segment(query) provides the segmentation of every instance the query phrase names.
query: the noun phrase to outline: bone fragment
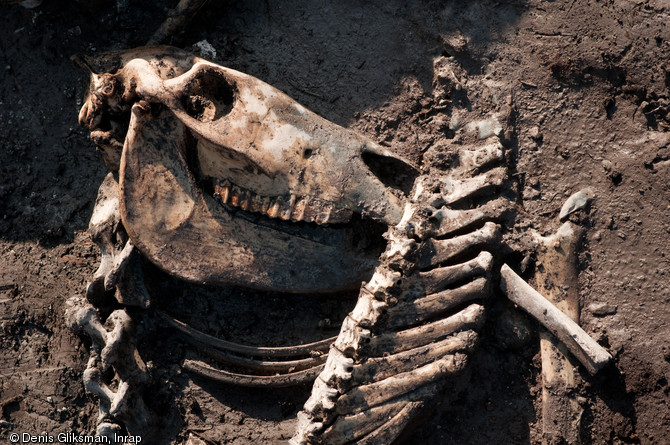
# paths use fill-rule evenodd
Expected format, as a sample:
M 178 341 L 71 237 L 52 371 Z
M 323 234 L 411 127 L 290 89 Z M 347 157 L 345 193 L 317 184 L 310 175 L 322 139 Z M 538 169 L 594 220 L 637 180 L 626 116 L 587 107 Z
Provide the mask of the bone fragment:
M 212 380 L 221 383 L 249 387 L 256 387 L 275 388 L 286 387 L 309 383 L 313 382 L 323 369 L 325 365 L 319 365 L 305 370 L 284 374 L 264 376 L 239 374 L 214 368 L 204 363 L 198 361 L 186 359 L 183 363 L 182 367 L 186 370 L 192 373 Z
M 403 400 L 397 402 L 383 405 L 370 408 L 368 411 L 358 413 L 348 416 L 342 416 L 337 418 L 334 424 L 329 427 L 325 430 L 320 438 L 320 443 L 329 444 L 344 444 L 355 443 L 360 439 L 384 425 L 387 420 L 392 418 L 402 411 L 406 404 Z M 310 441 L 304 442 L 296 442 L 292 444 L 303 443 L 314 443 Z
M 271 361 L 259 360 L 243 357 L 213 348 L 203 348 L 202 352 L 209 357 L 218 363 L 232 365 L 265 374 L 286 373 L 308 369 L 323 364 L 326 360 L 326 354 L 315 357 L 294 360 L 278 361 Z
M 154 33 L 147 43 L 147 45 L 158 45 L 162 43 L 176 32 L 187 24 L 199 9 L 205 5 L 208 0 L 180 0 L 176 7 L 170 11 L 166 19 Z
M 88 334 L 97 345 L 105 345 L 107 341 L 107 332 L 100 321 L 98 311 L 94 308 L 86 303 L 84 299 L 80 297 L 73 297 L 66 302 L 66 309 L 65 314 L 67 322 L 71 329 L 76 332 L 82 330 Z
M 574 370 L 565 347 L 550 333 L 542 331 L 540 335 L 543 387 L 542 397 L 543 401 L 542 408 L 543 442 L 547 444 L 561 443 L 574 444 L 580 443 L 581 423 L 583 409 L 576 399 Z M 577 323 L 579 319 L 579 304 L 578 279 L 576 267 L 577 261 L 577 249 L 583 230 L 568 221 L 553 235 L 545 237 L 533 232 L 533 238 L 538 245 L 537 260 L 540 265 L 536 274 L 538 289 L 546 298 L 572 320 Z
M 397 397 L 412 400 L 413 393 L 426 385 L 429 393 L 437 390 L 430 384 L 439 383 L 442 376 L 461 370 L 465 364 L 464 356 L 448 355 L 438 360 L 407 372 L 397 374 L 375 383 L 359 386 L 342 395 L 337 402 L 337 412 L 341 414 L 350 413 L 356 413 L 369 408 L 381 405 Z
M 498 137 L 490 137 L 487 144 L 473 148 L 469 147 L 465 149 L 460 150 L 459 155 L 459 164 L 458 169 L 466 172 L 471 171 L 477 171 L 493 164 L 502 162 L 504 158 L 503 153 L 503 147 Z
M 488 222 L 480 229 L 466 234 L 443 240 L 437 240 L 431 239 L 427 240 L 419 247 L 418 252 L 417 267 L 421 270 L 452 260 L 465 253 L 478 247 L 481 248 L 495 243 L 500 240 L 500 227 L 492 222 Z
M 367 445 L 388 444 L 393 442 L 401 433 L 410 421 L 415 418 L 424 406 L 424 402 L 409 402 L 398 413 L 385 423 L 358 441 L 358 445 Z
M 585 208 L 594 196 L 594 191 L 590 186 L 575 193 L 568 198 L 562 207 L 559 216 L 560 221 L 564 221 L 569 215 L 581 209 Z
M 85 389 L 99 397 L 100 401 L 97 431 L 101 435 L 109 435 L 118 429 L 109 422 L 110 418 L 122 423 L 130 434 L 143 433 L 150 422 L 150 416 L 142 398 L 142 392 L 149 379 L 144 363 L 140 357 L 135 344 L 135 336 L 132 319 L 123 309 L 112 312 L 103 326 L 100 322 L 98 312 L 82 298 L 74 297 L 67 301 L 66 317 L 73 328 L 83 330 L 91 336 L 94 344 L 88 364 L 83 376 Z M 117 383 L 116 391 L 112 390 L 107 382 L 103 381 L 103 372 L 111 369 L 114 373 L 114 379 Z
M 584 366 L 591 374 L 595 374 L 611 360 L 611 355 L 586 333 L 583 329 L 531 287 L 508 266 L 504 264 L 501 269 L 501 288 L 510 299 L 536 319 L 546 328 L 555 335 Z

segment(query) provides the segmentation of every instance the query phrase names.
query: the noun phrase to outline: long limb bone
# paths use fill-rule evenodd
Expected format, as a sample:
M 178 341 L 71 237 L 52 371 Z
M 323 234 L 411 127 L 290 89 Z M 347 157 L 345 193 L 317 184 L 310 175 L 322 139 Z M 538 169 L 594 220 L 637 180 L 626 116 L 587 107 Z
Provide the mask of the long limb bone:
M 584 366 L 592 375 L 602 368 L 612 359 L 611 355 L 594 340 L 577 324 L 536 291 L 512 270 L 508 265 L 504 264 L 501 269 L 501 288 L 510 299 L 536 319 L 562 342 L 568 349 Z
M 548 443 L 564 442 L 571 444 L 579 443 L 581 430 L 580 426 L 583 409 L 576 400 L 574 368 L 570 362 L 569 354 L 556 338 L 543 330 L 540 334 L 540 345 L 542 364 L 543 389 L 542 394 L 542 420 L 544 440 Z M 579 321 L 579 294 L 577 286 L 576 251 L 583 231 L 571 222 L 567 222 L 553 235 L 546 237 L 533 234 L 538 245 L 537 260 L 540 265 L 536 274 L 538 290 L 552 303 L 575 322 Z

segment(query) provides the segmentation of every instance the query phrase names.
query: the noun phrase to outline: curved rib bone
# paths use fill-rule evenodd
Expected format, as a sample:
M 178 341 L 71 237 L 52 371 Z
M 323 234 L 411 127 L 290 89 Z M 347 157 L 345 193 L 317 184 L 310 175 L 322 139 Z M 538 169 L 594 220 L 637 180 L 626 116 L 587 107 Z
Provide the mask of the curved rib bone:
M 476 225 L 480 225 L 488 221 L 498 221 L 505 213 L 511 209 L 513 204 L 508 200 L 504 198 L 499 198 L 488 202 L 477 208 L 469 210 L 455 210 L 445 207 L 435 211 L 430 215 L 429 227 L 420 227 L 415 233 L 422 239 L 444 237 L 459 231 L 462 231 Z
M 293 386 L 312 382 L 319 374 L 323 370 L 324 365 L 317 366 L 301 371 L 278 375 L 268 376 L 238 374 L 231 372 L 214 368 L 207 365 L 201 362 L 187 359 L 183 364 L 183 368 L 188 371 L 221 383 L 250 387 L 270 387 L 275 388 Z

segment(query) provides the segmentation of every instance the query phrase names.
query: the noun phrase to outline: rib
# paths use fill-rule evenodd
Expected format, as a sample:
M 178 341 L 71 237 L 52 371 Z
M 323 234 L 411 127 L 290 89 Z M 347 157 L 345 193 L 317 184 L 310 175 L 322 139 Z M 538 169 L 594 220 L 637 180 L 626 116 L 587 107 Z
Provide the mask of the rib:
M 418 276 L 418 280 L 423 287 L 426 294 L 431 294 L 442 290 L 455 283 L 480 276 L 488 276 L 492 268 L 492 261 L 493 257 L 490 252 L 482 251 L 473 259 L 466 262 L 451 266 L 446 266 L 423 272 L 419 272 Z
M 315 342 L 301 345 L 282 347 L 258 347 L 243 345 L 219 339 L 197 330 L 180 321 L 174 319 L 166 314 L 158 312 L 158 315 L 169 325 L 184 334 L 185 339 L 195 346 L 202 347 L 202 346 L 254 357 L 285 357 L 283 358 L 309 356 L 315 353 L 322 353 L 327 351 L 329 346 L 333 343 L 336 337 L 329 338 Z
M 468 251 L 478 247 L 480 248 L 491 245 L 500 240 L 500 227 L 492 222 L 487 222 L 482 228 L 473 232 L 467 234 L 444 240 L 435 240 L 431 239 L 424 241 L 418 251 L 417 267 L 421 270 L 427 269 L 432 266 L 436 266 L 459 257 Z
M 396 329 L 416 325 L 434 318 L 469 301 L 486 297 L 488 293 L 488 280 L 485 278 L 479 278 L 456 289 L 451 290 L 447 290 L 418 299 L 410 304 L 399 305 L 389 311 L 388 327 Z
M 443 188 L 447 190 L 442 191 L 442 197 L 444 204 L 449 205 L 456 203 L 464 199 L 480 196 L 492 189 L 500 186 L 507 175 L 507 169 L 503 167 L 499 167 L 474 177 L 461 180 L 455 179 L 446 179 L 442 181 Z
M 499 198 L 488 202 L 477 208 L 468 210 L 455 210 L 444 207 L 436 211 L 432 214 L 428 224 L 431 225 L 431 220 L 435 221 L 434 227 L 428 227 L 423 231 L 421 231 L 417 234 L 423 239 L 430 237 L 435 238 L 444 237 L 488 221 L 497 221 L 511 208 L 512 204 L 510 201 L 504 198 Z
M 381 405 L 399 397 L 405 402 L 416 400 L 416 396 L 424 396 L 416 391 L 425 387 L 426 392 L 434 392 L 435 389 L 432 384 L 441 382 L 440 377 L 460 370 L 464 367 L 466 360 L 463 355 L 456 355 L 448 355 L 438 360 L 422 366 L 411 371 L 396 374 L 383 380 L 366 385 L 358 386 L 339 397 L 336 404 L 336 413 L 345 414 L 357 413 Z
M 355 367 L 352 372 L 353 380 L 360 385 L 364 385 L 383 380 L 397 374 L 408 372 L 417 367 L 422 366 L 448 355 L 458 352 L 470 351 L 474 346 L 477 340 L 477 334 L 472 331 L 465 331 L 437 342 L 427 343 L 422 346 L 401 352 L 383 356 L 370 358 L 359 366 Z
M 325 365 L 320 365 L 301 371 L 278 375 L 268 376 L 261 376 L 241 374 L 231 372 L 214 368 L 202 362 L 188 359 L 183 362 L 183 369 L 195 374 L 212 380 L 220 383 L 250 387 L 276 388 L 293 386 L 303 384 L 312 383 L 323 369 Z
M 478 304 L 472 304 L 463 310 L 447 318 L 442 319 L 413 328 L 393 333 L 376 336 L 371 339 L 366 351 L 373 355 L 382 355 L 384 350 L 396 353 L 438 341 L 458 331 L 471 329 L 480 327 L 483 322 L 484 314 L 484 307 Z

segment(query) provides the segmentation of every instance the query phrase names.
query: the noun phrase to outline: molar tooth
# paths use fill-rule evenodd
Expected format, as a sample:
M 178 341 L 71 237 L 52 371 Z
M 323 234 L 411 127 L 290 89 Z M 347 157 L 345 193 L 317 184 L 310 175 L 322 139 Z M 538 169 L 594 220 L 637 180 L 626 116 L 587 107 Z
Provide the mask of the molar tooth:
M 267 216 L 271 217 L 272 218 L 276 218 L 279 214 L 280 206 L 280 202 L 279 202 L 281 198 L 276 198 L 273 202 L 271 199 L 269 207 L 267 211 Z
M 240 188 L 236 186 L 232 186 L 231 189 L 231 194 L 230 201 L 231 205 L 236 206 L 234 207 L 239 207 L 240 200 L 241 190 Z
M 301 221 L 305 220 L 305 211 L 308 205 L 309 197 L 305 197 L 298 199 L 294 207 L 291 218 L 295 221 Z
M 316 216 L 315 220 L 317 224 L 325 224 L 329 222 L 330 218 L 333 209 L 333 205 L 327 204 L 324 208 L 322 212 L 321 212 Z
M 253 196 L 252 192 L 242 189 L 240 190 L 239 207 L 243 210 L 248 210 L 250 205 L 251 197 Z
M 230 194 L 230 186 L 231 186 L 230 182 L 226 180 L 227 181 L 223 181 L 220 185 L 218 184 L 215 185 L 215 195 L 218 195 L 224 204 L 228 204 L 228 202 Z
M 282 211 L 280 215 L 281 219 L 286 220 L 287 220 L 291 219 L 293 211 L 294 210 L 297 198 L 296 195 L 292 194 L 289 199 L 288 203 L 285 203 L 285 204 Z
M 251 192 L 247 192 L 249 193 L 249 211 L 252 212 L 262 212 L 263 206 L 263 200 L 264 198 Z
M 272 202 L 270 197 L 262 197 L 262 198 L 259 211 L 264 214 L 267 214 L 270 207 L 271 203 Z

